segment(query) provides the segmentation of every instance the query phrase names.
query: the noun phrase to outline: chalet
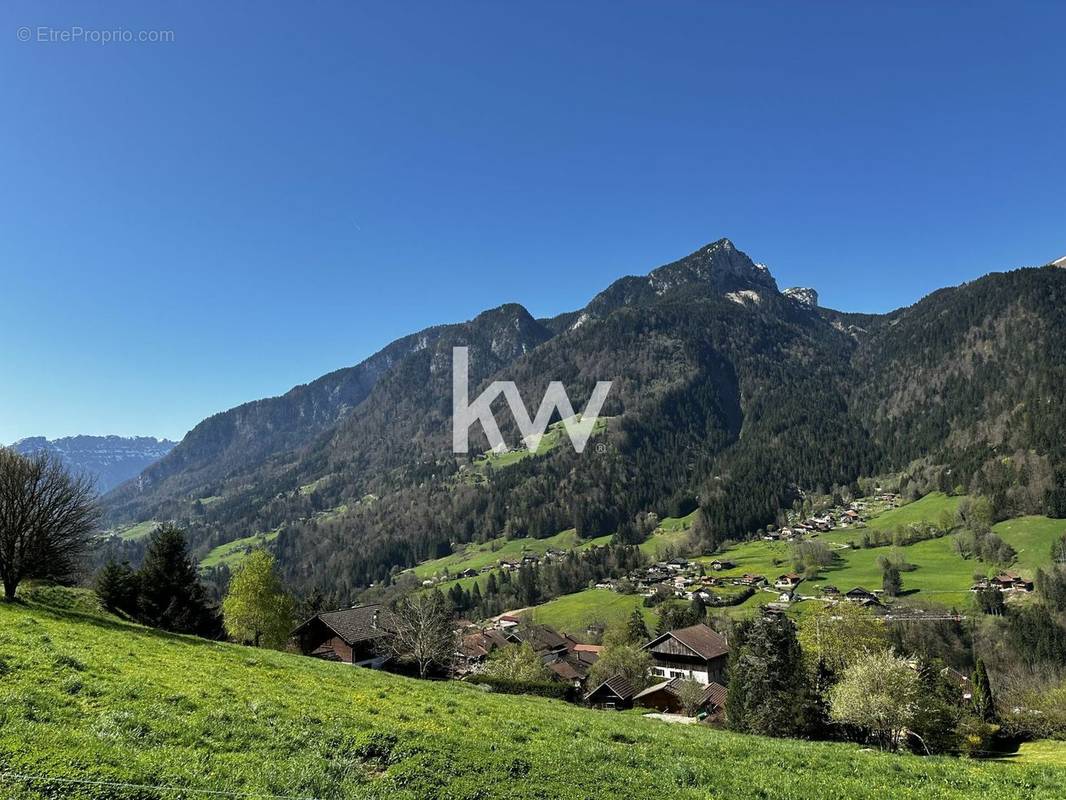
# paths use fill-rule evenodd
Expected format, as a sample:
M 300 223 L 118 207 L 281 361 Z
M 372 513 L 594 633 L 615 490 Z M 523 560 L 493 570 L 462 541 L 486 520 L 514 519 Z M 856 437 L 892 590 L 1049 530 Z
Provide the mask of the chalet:
M 454 672 L 458 677 L 478 670 L 492 652 L 512 644 L 500 630 L 490 629 L 489 630 L 472 632 L 461 636 L 455 658 Z
M 1003 592 L 1032 592 L 1035 584 L 1011 572 L 1004 572 L 994 577 L 981 580 L 971 586 L 971 591 L 994 589 Z
M 722 560 L 717 559 L 712 561 L 710 565 L 713 570 L 718 571 L 732 569 L 737 565 L 734 562 L 722 559 Z
M 373 604 L 317 614 L 297 627 L 291 634 L 304 655 L 367 667 L 379 668 L 388 660 L 387 644 L 395 627 L 395 619 L 389 610 L 380 604 Z
M 876 605 L 880 605 L 880 601 L 874 593 L 864 589 L 863 587 L 856 587 L 843 594 L 844 600 L 864 606 Z
M 653 685 L 636 694 L 633 699 L 635 705 L 656 710 L 665 713 L 684 713 L 684 708 L 680 698 L 681 679 L 672 678 Z M 726 690 L 723 685 L 713 681 L 704 687 L 703 694 L 699 701 L 697 711 L 706 713 L 709 718 L 724 719 Z
M 728 661 L 729 647 L 726 639 L 705 624 L 699 624 L 666 633 L 654 639 L 643 647 L 651 655 L 653 662 L 653 673 L 663 678 L 692 678 L 705 685 L 713 681 L 719 682 L 723 679 Z
M 794 573 L 789 573 L 777 577 L 774 583 L 775 588 L 782 591 L 786 590 L 791 591 L 802 581 L 802 576 Z
M 551 654 L 542 657 L 542 662 L 553 674 L 556 680 L 568 683 L 578 688 L 583 686 L 593 665 L 600 655 L 597 651 L 572 649 L 563 653 Z
M 588 692 L 583 699 L 591 706 L 606 709 L 626 709 L 631 707 L 636 691 L 627 678 L 620 674 L 611 677 Z
M 472 568 L 468 568 L 458 573 L 456 577 L 461 578 L 470 578 L 478 576 L 478 571 Z
M 531 625 L 523 626 L 519 625 L 511 628 L 505 634 L 508 639 L 514 643 L 523 644 L 529 644 L 538 655 L 565 653 L 570 650 L 574 642 L 548 626 L 540 625 Z
M 737 585 L 750 586 L 757 586 L 766 582 L 765 576 L 750 574 L 744 574 L 734 581 Z
M 825 585 L 822 589 L 823 595 L 828 596 L 839 596 L 840 594 L 839 590 L 836 586 L 832 585 Z
M 1033 582 L 1026 580 L 1015 573 L 1009 572 L 1004 572 L 996 576 L 993 580 L 998 584 L 1002 591 L 1020 591 L 1029 592 L 1033 591 L 1034 586 Z

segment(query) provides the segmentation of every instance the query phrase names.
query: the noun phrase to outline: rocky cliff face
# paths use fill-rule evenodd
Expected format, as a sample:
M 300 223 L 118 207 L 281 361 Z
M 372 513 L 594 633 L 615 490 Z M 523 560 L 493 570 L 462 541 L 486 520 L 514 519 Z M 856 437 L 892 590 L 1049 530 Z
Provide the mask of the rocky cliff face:
M 784 290 L 782 294 L 810 308 L 817 308 L 819 299 L 818 293 L 815 289 L 807 287 L 792 287 Z
M 148 437 L 86 436 L 82 435 L 51 440 L 41 437 L 29 437 L 14 443 L 13 449 L 23 454 L 31 454 L 41 451 L 48 451 L 57 454 L 72 471 L 90 475 L 95 481 L 98 492 L 102 494 L 121 483 L 139 474 L 145 469 L 165 456 L 175 447 L 175 442 Z

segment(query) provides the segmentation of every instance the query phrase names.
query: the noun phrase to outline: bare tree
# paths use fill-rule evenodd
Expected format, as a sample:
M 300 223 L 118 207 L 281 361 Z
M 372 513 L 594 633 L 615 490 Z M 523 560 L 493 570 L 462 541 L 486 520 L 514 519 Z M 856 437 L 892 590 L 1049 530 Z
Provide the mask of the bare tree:
M 452 624 L 448 607 L 442 595 L 435 592 L 414 595 L 405 599 L 398 605 L 395 622 L 395 633 L 390 640 L 391 651 L 400 660 L 413 662 L 417 665 L 420 677 L 425 677 L 434 666 L 447 667 L 453 662 L 458 646 L 458 635 Z
M 94 487 L 90 478 L 72 476 L 57 456 L 43 452 L 28 457 L 0 447 L 0 578 L 3 582 L 5 600 L 13 602 L 18 584 L 26 579 L 49 579 L 61 582 L 70 580 L 77 572 L 82 558 L 89 547 L 92 533 L 96 526 L 98 514 L 94 501 Z

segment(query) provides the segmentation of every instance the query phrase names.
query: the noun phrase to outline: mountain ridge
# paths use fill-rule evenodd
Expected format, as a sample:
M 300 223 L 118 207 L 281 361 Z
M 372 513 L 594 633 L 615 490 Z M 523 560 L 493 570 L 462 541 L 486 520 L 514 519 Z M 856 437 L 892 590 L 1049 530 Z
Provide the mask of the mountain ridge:
M 280 531 L 273 544 L 288 579 L 299 585 L 327 586 L 347 597 L 396 569 L 432 556 L 453 543 L 502 534 L 547 536 L 574 526 L 583 537 L 610 533 L 644 510 L 666 514 L 701 507 L 707 546 L 754 531 L 796 500 L 800 488 L 828 488 L 923 458 L 942 466 L 941 479 L 973 483 L 995 492 L 987 465 L 1004 442 L 1024 452 L 1029 497 L 1004 497 L 1003 502 L 1043 511 L 1063 482 L 1066 456 L 1053 441 L 1058 424 L 1047 412 L 1008 415 L 1010 388 L 994 375 L 1023 363 L 1033 376 L 1023 402 L 1032 406 L 1064 365 L 1052 351 L 1020 346 L 1016 327 L 1031 341 L 1049 342 L 1066 327 L 1053 302 L 1066 291 L 1060 269 L 1015 270 L 933 293 L 912 306 L 882 315 L 845 313 L 819 307 L 813 290 L 779 290 L 772 275 L 724 238 L 641 276 L 621 277 L 576 311 L 537 321 L 517 302 L 490 309 L 464 323 L 439 326 L 402 338 L 378 353 L 391 353 L 356 403 L 339 408 L 321 425 L 281 432 L 273 447 L 258 451 L 239 440 L 229 456 L 148 485 L 133 480 L 105 498 L 112 519 L 169 518 L 189 527 L 194 544 L 205 549 L 257 531 Z M 579 455 L 564 447 L 474 479 L 476 457 L 451 454 L 451 347 L 471 348 L 471 398 L 492 380 L 515 380 L 528 406 L 552 380 L 561 380 L 579 409 L 597 381 L 612 380 L 602 452 Z M 973 399 L 1013 430 L 1009 437 L 984 426 Z M 986 382 L 967 387 L 954 366 L 955 353 Z M 512 418 L 497 404 L 500 429 L 513 447 L 519 441 Z M 183 459 L 184 442 L 162 466 Z M 915 369 L 923 376 L 921 387 L 906 382 Z M 488 448 L 475 425 L 476 450 Z M 196 499 L 219 498 L 206 509 Z

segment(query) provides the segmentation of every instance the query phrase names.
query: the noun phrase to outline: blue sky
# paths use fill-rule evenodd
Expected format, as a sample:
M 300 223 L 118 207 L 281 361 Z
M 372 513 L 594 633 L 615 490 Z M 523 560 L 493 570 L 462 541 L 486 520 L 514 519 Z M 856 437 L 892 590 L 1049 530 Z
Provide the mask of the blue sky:
M 0 10 L 0 321 L 0 443 L 35 434 L 116 433 L 179 437 L 201 418 L 241 402 L 277 393 L 361 359 L 402 334 L 515 300 L 539 317 L 578 307 L 618 276 L 646 271 L 725 235 L 771 269 L 781 285 L 814 285 L 828 307 L 878 312 L 914 302 L 929 291 L 998 269 L 1041 263 L 1066 254 L 1066 63 L 1062 59 L 1063 4 L 918 4 L 498 3 L 488 2 L 267 4 L 7 2 Z M 74 28 L 174 31 L 170 43 L 37 41 Z

